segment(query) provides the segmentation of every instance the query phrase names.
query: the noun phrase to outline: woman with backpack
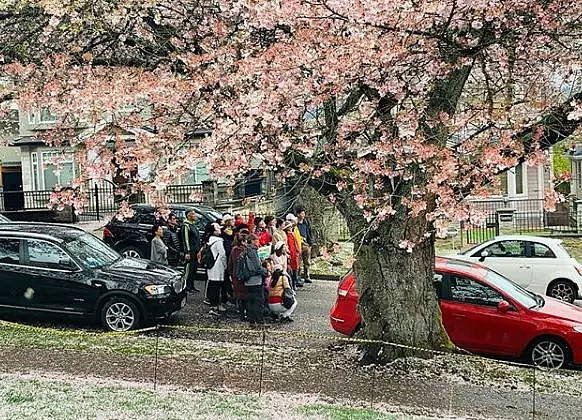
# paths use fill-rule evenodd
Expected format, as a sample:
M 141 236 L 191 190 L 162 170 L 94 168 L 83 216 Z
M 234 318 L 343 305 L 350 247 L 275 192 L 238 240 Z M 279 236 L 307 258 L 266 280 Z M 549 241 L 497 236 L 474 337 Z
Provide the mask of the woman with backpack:
M 297 306 L 297 301 L 295 297 L 295 293 L 292 291 L 288 277 L 286 273 L 279 269 L 274 271 L 271 277 L 271 284 L 268 301 L 271 312 L 280 316 L 281 322 L 293 322 L 291 316 Z
M 224 306 L 220 305 L 220 291 L 223 286 L 222 284 L 225 280 L 225 273 L 227 266 L 227 259 L 224 244 L 224 240 L 221 236 L 221 229 L 220 225 L 216 223 L 212 223 L 212 233 L 208 240 L 207 247 L 204 252 L 203 257 L 203 261 L 207 271 L 208 282 L 207 293 L 211 308 L 208 314 L 217 315 L 227 310 Z
M 247 300 L 248 319 L 251 326 L 263 325 L 263 311 L 264 299 L 263 280 L 267 275 L 267 270 L 262 266 L 258 255 L 259 239 L 257 235 L 250 233 L 247 239 L 248 244 L 245 250 L 239 259 L 238 276 L 244 281 Z
M 235 234 L 233 243 L 233 247 L 230 254 L 228 264 L 228 271 L 230 274 L 234 296 L 237 303 L 241 321 L 246 320 L 247 315 L 246 294 L 244 282 L 238 278 L 237 272 L 238 268 L 239 258 L 246 248 L 247 234 L 240 232 Z

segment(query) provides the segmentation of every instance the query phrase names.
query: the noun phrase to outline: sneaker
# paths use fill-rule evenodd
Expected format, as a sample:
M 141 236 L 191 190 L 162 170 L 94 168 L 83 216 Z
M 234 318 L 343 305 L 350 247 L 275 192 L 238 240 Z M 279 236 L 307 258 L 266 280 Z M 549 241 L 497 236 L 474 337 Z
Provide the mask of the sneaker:
M 218 311 L 221 312 L 225 312 L 227 310 L 225 306 L 221 305 L 218 306 Z
M 219 316 L 220 314 L 216 308 L 212 308 L 209 312 L 209 315 Z
M 209 300 L 208 299 L 204 299 L 203 302 L 205 305 L 209 305 L 211 304 Z
M 291 323 L 295 321 L 290 317 L 282 317 L 281 320 L 281 322 L 286 323 Z
M 308 278 L 304 278 L 304 283 L 312 283 L 312 282 L 311 278 L 307 277 Z
M 305 286 L 304 285 L 303 283 L 297 283 L 297 285 L 296 286 L 300 288 Z

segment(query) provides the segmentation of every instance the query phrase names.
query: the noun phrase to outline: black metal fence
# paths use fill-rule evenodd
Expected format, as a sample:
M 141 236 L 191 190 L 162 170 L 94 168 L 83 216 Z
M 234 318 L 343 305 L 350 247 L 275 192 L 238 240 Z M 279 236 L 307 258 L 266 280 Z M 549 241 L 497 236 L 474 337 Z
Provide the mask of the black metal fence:
M 545 209 L 545 203 L 543 199 L 490 199 L 492 200 L 468 201 L 469 208 L 473 211 L 484 214 L 485 219 L 479 226 L 471 226 L 466 223 L 461 224 L 461 228 L 464 233 L 464 239 L 467 244 L 479 243 L 501 234 L 512 234 L 539 233 L 546 232 L 550 234 L 576 234 L 581 233 L 582 221 L 574 203 L 564 202 L 557 205 L 555 211 L 549 211 Z
M 47 209 L 47 205 L 52 191 L 4 191 L 0 193 L 0 211 L 16 211 L 24 209 Z
M 133 204 L 143 204 L 148 203 L 150 198 L 142 192 L 132 192 L 118 189 L 111 183 L 101 181 L 93 183 L 87 183 L 82 192 L 87 195 L 87 203 L 82 209 L 78 209 L 77 219 L 83 221 L 101 220 L 105 216 L 111 215 L 118 211 L 120 203 L 126 200 Z M 23 213 L 39 212 L 47 212 L 51 210 L 49 202 L 53 190 L 42 190 L 40 191 L 6 191 L 0 192 L 0 212 L 13 216 L 15 220 L 28 220 Z M 165 194 L 168 202 L 176 204 L 201 202 L 204 191 L 203 184 L 192 184 L 190 185 L 174 185 L 167 187 Z M 207 187 L 215 190 L 211 195 L 218 200 L 225 200 L 228 194 L 228 188 L 221 184 L 211 183 Z

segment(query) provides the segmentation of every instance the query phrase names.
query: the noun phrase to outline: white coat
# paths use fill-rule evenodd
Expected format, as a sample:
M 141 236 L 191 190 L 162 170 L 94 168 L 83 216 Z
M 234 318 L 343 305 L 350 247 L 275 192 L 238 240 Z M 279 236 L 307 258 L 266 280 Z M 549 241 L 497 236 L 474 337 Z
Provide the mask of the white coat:
M 224 246 L 224 242 L 223 238 L 213 235 L 208 239 L 208 244 L 216 261 L 213 266 L 213 267 L 207 270 L 208 280 L 211 281 L 224 281 L 224 277 L 227 266 L 227 261 L 226 252 Z

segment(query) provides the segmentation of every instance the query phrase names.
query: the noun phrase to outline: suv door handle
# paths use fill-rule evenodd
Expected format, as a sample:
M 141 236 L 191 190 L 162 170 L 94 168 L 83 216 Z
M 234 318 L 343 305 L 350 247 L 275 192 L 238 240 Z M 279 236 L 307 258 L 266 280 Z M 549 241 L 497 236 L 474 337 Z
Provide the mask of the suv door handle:
M 459 313 L 453 313 L 453 316 L 459 318 L 465 318 L 466 316 L 465 314 Z
M 523 265 L 519 267 L 522 269 L 529 269 L 532 267 L 529 265 Z

